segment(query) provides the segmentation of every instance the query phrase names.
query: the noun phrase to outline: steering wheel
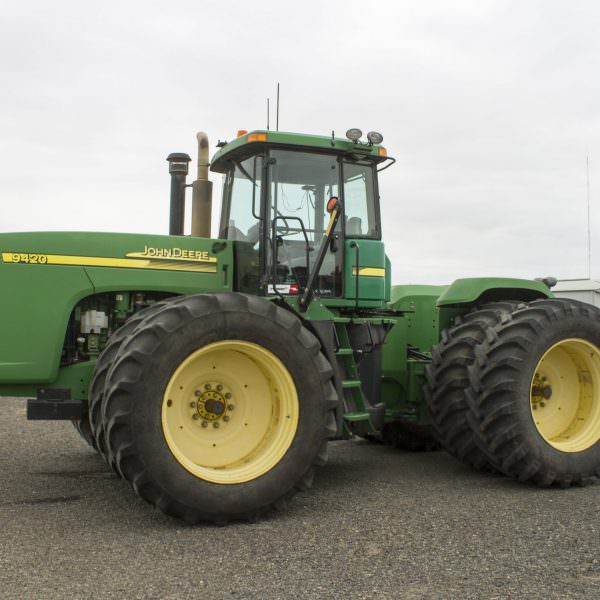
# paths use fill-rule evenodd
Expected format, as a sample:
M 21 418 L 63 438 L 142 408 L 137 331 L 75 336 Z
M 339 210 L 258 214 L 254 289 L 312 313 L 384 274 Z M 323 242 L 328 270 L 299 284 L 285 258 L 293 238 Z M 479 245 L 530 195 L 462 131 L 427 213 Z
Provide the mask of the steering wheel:
M 277 235 L 281 235 L 282 237 L 287 235 L 295 233 L 290 231 L 291 228 L 289 223 L 286 218 L 286 216 L 281 213 L 278 208 L 275 208 L 275 211 L 278 218 L 284 222 L 285 226 L 285 230 L 279 231 L 277 225 L 275 228 Z

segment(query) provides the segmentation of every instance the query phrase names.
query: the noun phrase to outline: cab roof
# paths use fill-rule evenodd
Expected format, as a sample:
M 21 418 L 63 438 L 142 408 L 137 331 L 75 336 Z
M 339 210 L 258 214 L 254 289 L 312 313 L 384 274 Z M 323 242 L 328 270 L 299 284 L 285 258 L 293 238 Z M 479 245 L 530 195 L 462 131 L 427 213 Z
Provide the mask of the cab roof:
M 236 159 L 243 155 L 255 150 L 261 145 L 267 144 L 271 147 L 311 150 L 321 152 L 348 154 L 372 160 L 379 163 L 388 159 L 386 149 L 380 145 L 371 145 L 360 142 L 356 143 L 344 138 L 265 130 L 254 130 L 244 134 L 227 143 L 216 152 L 211 161 L 211 171 L 222 172 L 226 169 L 229 159 Z

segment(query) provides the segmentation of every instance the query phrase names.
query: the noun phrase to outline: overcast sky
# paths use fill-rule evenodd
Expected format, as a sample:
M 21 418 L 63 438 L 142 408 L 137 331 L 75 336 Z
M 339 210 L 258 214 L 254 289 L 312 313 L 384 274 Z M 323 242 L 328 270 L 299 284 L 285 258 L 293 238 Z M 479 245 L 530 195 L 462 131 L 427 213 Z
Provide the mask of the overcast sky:
M 462 276 L 495 275 L 579 277 L 587 274 L 586 155 L 590 158 L 592 214 L 592 276 L 600 277 L 600 5 L 593 1 L 446 2 L 410 1 L 203 1 L 153 2 L 24 1 L 1 4 L 0 41 L 0 230 L 99 230 L 167 233 L 169 181 L 165 156 L 175 150 L 195 155 L 195 131 L 207 130 L 213 148 L 218 139 L 231 139 L 237 130 L 266 127 L 266 96 L 274 98 L 276 82 L 281 81 L 281 130 L 342 136 L 348 127 L 382 131 L 386 148 L 399 161 L 381 175 L 380 188 L 387 253 L 392 261 L 395 282 L 444 283 Z

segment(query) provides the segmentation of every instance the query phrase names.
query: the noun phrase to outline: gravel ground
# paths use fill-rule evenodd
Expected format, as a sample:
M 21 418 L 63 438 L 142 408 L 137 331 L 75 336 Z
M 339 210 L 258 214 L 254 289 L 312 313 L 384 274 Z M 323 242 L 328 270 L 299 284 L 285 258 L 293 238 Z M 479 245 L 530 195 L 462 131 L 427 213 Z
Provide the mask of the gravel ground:
M 138 498 L 81 439 L 69 422 L 27 422 L 23 400 L 0 398 L 0 598 L 201 598 L 205 599 L 372 598 L 600 598 L 600 485 L 569 490 L 540 490 L 497 476 L 477 474 L 442 452 L 410 454 L 362 441 L 331 443 L 329 464 L 318 472 L 312 492 L 297 495 L 289 510 L 254 524 L 190 527 L 160 514 Z

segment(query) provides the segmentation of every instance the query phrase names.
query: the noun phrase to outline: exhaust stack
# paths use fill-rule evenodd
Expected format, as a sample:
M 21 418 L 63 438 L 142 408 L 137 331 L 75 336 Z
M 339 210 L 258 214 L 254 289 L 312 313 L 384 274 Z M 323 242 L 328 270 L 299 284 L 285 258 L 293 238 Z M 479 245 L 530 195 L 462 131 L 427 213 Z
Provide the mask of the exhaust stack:
M 184 153 L 172 153 L 167 158 L 169 165 L 169 172 L 171 176 L 170 209 L 169 235 L 183 235 L 184 229 L 185 193 L 186 179 L 188 172 L 188 164 L 191 160 L 190 156 Z
M 212 189 L 212 182 L 208 180 L 209 160 L 209 145 L 207 133 L 200 132 L 196 135 L 198 142 L 198 157 L 197 178 L 192 185 L 192 199 L 191 236 L 198 237 L 211 238 Z

